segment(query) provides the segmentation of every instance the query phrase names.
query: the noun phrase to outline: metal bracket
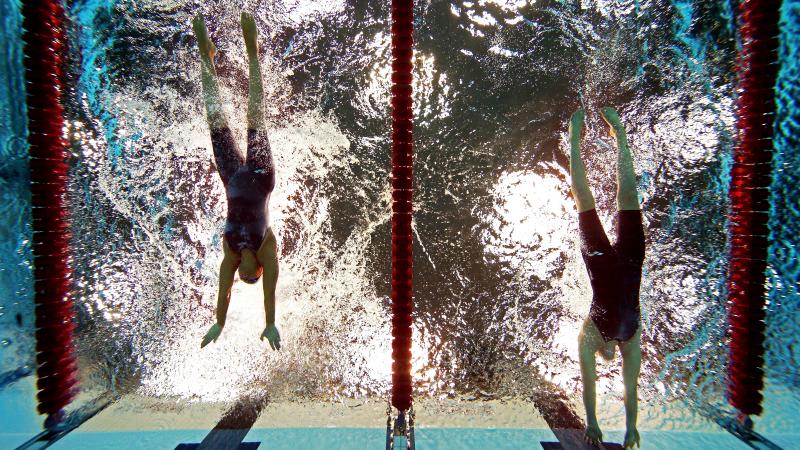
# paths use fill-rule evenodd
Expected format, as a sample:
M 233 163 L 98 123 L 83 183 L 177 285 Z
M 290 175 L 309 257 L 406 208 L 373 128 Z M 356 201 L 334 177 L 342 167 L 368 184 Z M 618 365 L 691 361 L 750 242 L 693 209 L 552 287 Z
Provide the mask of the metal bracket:
M 390 405 L 387 410 L 386 450 L 415 450 L 414 426 L 415 416 L 413 407 L 406 411 L 398 411 L 396 415 L 393 414 L 394 410 Z

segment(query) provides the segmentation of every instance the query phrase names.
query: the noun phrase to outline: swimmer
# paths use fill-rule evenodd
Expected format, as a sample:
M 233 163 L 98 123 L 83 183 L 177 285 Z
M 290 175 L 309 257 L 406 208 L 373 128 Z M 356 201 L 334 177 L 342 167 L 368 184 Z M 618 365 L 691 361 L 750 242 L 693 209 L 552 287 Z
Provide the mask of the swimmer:
M 596 416 L 596 352 L 608 361 L 614 358 L 615 348 L 619 347 L 622 357 L 626 419 L 625 448 L 638 446 L 640 440 L 637 428 L 638 403 L 637 386 L 641 362 L 640 340 L 641 336 L 639 294 L 642 266 L 644 258 L 644 234 L 633 163 L 624 128 L 616 111 L 611 107 L 602 108 L 602 115 L 610 128 L 610 134 L 616 141 L 618 149 L 617 172 L 617 241 L 611 245 L 598 218 L 592 193 L 588 185 L 585 168 L 580 155 L 580 142 L 585 113 L 582 109 L 572 115 L 569 126 L 571 187 L 578 211 L 582 255 L 590 278 L 593 294 L 589 317 L 584 322 L 579 338 L 579 350 L 583 389 L 583 399 L 587 415 L 586 443 L 602 446 L 602 434 Z
M 241 280 L 252 285 L 263 275 L 264 304 L 266 324 L 260 338 L 267 339 L 272 350 L 280 350 L 280 336 L 275 324 L 275 292 L 278 275 L 277 242 L 269 225 L 268 208 L 271 193 L 275 185 L 275 171 L 263 111 L 264 95 L 258 58 L 257 29 L 252 15 L 241 13 L 241 22 L 249 63 L 249 99 L 247 117 L 247 154 L 245 159 L 237 147 L 223 111 L 214 63 L 216 49 L 209 37 L 202 15 L 197 15 L 193 20 L 193 28 L 200 50 L 203 95 L 216 165 L 226 191 L 227 203 L 227 216 L 223 237 L 223 259 L 220 269 L 216 321 L 203 338 L 201 348 L 218 338 L 225 324 L 231 289 L 237 269 Z

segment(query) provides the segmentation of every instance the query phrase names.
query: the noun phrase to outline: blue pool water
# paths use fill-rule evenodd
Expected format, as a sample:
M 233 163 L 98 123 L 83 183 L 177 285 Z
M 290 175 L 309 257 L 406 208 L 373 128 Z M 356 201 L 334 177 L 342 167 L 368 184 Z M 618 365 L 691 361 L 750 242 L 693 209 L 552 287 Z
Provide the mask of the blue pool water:
M 131 416 L 110 408 L 56 445 L 64 447 L 164 447 L 201 440 L 208 433 L 189 412 L 256 394 L 283 405 L 385 402 L 390 380 L 388 127 L 389 9 L 380 1 L 175 2 L 78 0 L 68 3 L 70 51 L 66 97 L 69 139 L 73 156 L 70 190 L 78 328 L 76 336 L 82 391 L 73 408 L 88 407 L 107 394 L 145 417 L 168 408 L 175 420 L 130 431 Z M 612 229 L 614 154 L 597 108 L 610 103 L 623 114 L 636 162 L 648 244 L 641 295 L 643 320 L 640 427 L 646 448 L 733 448 L 732 439 L 717 423 L 733 414 L 725 399 L 727 353 L 725 296 L 727 185 L 734 131 L 735 2 L 688 0 L 496 0 L 485 2 L 419 2 L 416 13 L 415 108 L 416 162 L 414 395 L 438 412 L 419 427 L 424 448 L 460 448 L 482 442 L 488 448 L 527 448 L 523 442 L 555 440 L 545 423 L 558 408 L 583 419 L 576 337 L 591 297 L 578 246 L 576 217 L 567 182 L 566 120 L 580 104 L 589 110 L 584 155 L 603 224 Z M 189 20 L 202 11 L 218 49 L 217 66 L 234 134 L 243 143 L 247 72 L 238 21 L 240 10 L 253 11 L 260 29 L 270 137 L 279 174 L 270 214 L 281 251 L 277 317 L 286 349 L 275 354 L 257 340 L 263 322 L 258 289 L 237 283 L 226 329 L 219 342 L 201 351 L 198 342 L 212 322 L 225 207 L 223 189 L 214 168 L 201 99 L 197 50 Z M 33 321 L 28 170 L 19 0 L 0 1 L 0 286 L 0 442 L 15 446 L 41 429 L 33 399 Z M 799 347 L 800 207 L 797 201 L 800 79 L 800 0 L 786 0 L 783 6 L 768 288 L 765 414 L 755 419 L 757 431 L 786 448 L 799 448 L 792 414 L 800 406 Z M 330 430 L 302 415 L 280 426 L 260 423 L 245 437 L 267 448 L 312 448 L 319 435 L 348 449 L 381 446 L 383 422 L 342 424 Z M 624 425 L 619 364 L 598 367 L 598 408 L 606 436 L 619 442 Z M 461 417 L 490 406 L 494 412 L 465 429 Z M 543 417 L 520 425 L 526 413 Z

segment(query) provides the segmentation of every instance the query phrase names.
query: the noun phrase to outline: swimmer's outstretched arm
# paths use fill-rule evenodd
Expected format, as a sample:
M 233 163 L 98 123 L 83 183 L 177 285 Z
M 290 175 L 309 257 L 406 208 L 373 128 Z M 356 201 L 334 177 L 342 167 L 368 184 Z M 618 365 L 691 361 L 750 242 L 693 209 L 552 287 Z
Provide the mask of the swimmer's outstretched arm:
M 628 144 L 625 129 L 616 110 L 610 107 L 604 107 L 601 111 L 603 117 L 610 127 L 609 134 L 616 139 L 618 150 L 617 175 L 617 202 L 619 210 L 639 210 L 640 208 L 636 183 L 636 179 L 632 156 Z
M 588 184 L 585 166 L 581 158 L 580 145 L 581 135 L 584 124 L 585 113 L 583 109 L 579 109 L 571 117 L 568 130 L 570 147 L 570 164 L 571 186 L 572 193 L 579 213 L 595 208 L 595 202 L 591 191 Z
M 271 229 L 268 229 L 264 241 L 256 254 L 263 267 L 263 276 L 264 308 L 265 312 L 266 326 L 261 335 L 262 340 L 266 338 L 273 350 L 280 350 L 280 335 L 275 324 L 275 294 L 279 270 L 277 254 L 277 244 L 275 236 Z
M 584 438 L 588 444 L 597 446 L 602 445 L 602 433 L 596 415 L 596 358 L 595 354 L 601 345 L 602 337 L 591 319 L 587 317 L 579 335 L 579 357 L 581 373 L 581 378 L 583 386 L 583 400 L 587 417 L 587 426 Z
M 641 350 L 640 346 L 641 334 L 641 325 L 632 339 L 620 345 L 623 361 L 623 377 L 625 390 L 624 397 L 624 402 L 626 414 L 626 432 L 624 440 L 624 448 L 633 448 L 634 444 L 639 446 L 640 437 L 637 428 L 638 404 L 638 381 L 641 364 Z
M 258 54 L 258 30 L 254 19 L 250 14 L 243 12 L 240 20 L 249 63 L 249 78 L 248 87 L 249 93 L 247 118 L 248 122 L 248 130 L 266 131 L 266 125 L 263 108 L 264 98 L 262 75 Z M 275 323 L 275 295 L 278 273 L 277 242 L 272 230 L 268 229 L 262 244 L 257 252 L 257 256 L 263 267 L 263 284 L 265 317 L 266 325 L 260 336 L 262 340 L 267 339 L 272 350 L 280 350 L 280 335 Z M 251 160 L 257 156 L 251 153 L 262 149 L 254 145 L 248 145 L 247 164 L 258 164 Z
M 235 273 L 240 263 L 241 257 L 230 249 L 225 239 L 223 237 L 223 249 L 224 255 L 220 268 L 218 298 L 216 312 L 216 322 L 209 330 L 204 337 L 201 344 L 201 348 L 213 341 L 216 341 L 221 333 L 226 321 L 227 312 L 230 300 L 230 295 Z

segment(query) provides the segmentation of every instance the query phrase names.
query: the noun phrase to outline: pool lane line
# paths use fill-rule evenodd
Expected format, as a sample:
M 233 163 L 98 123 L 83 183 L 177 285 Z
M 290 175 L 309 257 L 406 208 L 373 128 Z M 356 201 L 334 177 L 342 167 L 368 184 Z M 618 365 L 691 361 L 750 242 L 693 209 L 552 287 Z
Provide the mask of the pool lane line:
M 392 325 L 391 404 L 397 411 L 398 416 L 407 415 L 412 406 L 412 391 L 413 381 L 411 372 L 412 318 L 414 306 L 413 287 L 412 228 L 413 206 L 413 117 L 413 98 L 414 4 L 414 0 L 391 0 L 391 130 L 391 181 L 392 193 L 390 276 L 391 285 Z M 412 450 L 414 442 L 408 442 Z
M 199 444 L 179 444 L 174 450 L 205 449 L 235 450 L 244 448 L 251 449 L 258 448 L 259 443 L 243 442 L 263 410 L 269 402 L 267 393 L 243 395 L 225 412 L 217 424 Z
M 68 414 L 66 418 L 56 427 L 44 430 L 23 444 L 16 448 L 16 450 L 41 449 L 47 448 L 62 438 L 105 409 L 118 399 L 119 397 L 109 394 L 104 394 L 97 399 L 78 409 Z
M 12 384 L 21 379 L 33 374 L 33 370 L 31 368 L 32 365 L 25 365 L 14 370 L 8 371 L 0 374 L 0 390 Z
M 568 450 L 597 450 L 597 447 L 587 444 L 584 440 L 585 423 L 577 413 L 566 393 L 560 387 L 539 378 L 538 381 L 543 388 L 536 391 L 531 397 L 532 403 L 545 420 L 558 442 L 540 442 L 542 449 L 547 450 L 563 449 Z M 615 450 L 623 448 L 621 444 L 612 442 L 602 442 L 605 450 Z
M 759 450 L 783 450 L 783 448 L 756 432 L 750 427 L 744 425 L 734 418 L 722 415 L 721 413 L 707 406 L 699 411 L 702 416 L 712 421 L 750 447 Z

